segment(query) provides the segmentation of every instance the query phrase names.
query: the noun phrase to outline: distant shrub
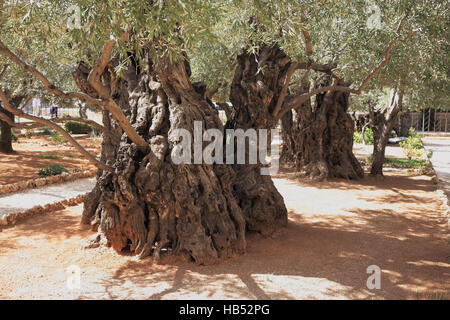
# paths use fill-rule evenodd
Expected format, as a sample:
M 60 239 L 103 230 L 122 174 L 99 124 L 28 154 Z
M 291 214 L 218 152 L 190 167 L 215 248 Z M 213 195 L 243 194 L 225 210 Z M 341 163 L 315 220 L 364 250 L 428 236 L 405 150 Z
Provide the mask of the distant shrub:
M 373 162 L 373 154 L 371 154 L 366 158 L 364 160 L 367 165 L 371 165 Z
M 373 132 L 371 128 L 366 128 L 365 132 L 364 133 L 365 140 L 367 145 L 373 145 L 374 143 L 374 137 Z
M 17 141 L 18 139 L 18 138 L 13 129 L 11 127 L 11 138 L 13 141 Z
M 392 130 L 390 134 L 390 138 L 397 138 L 398 137 L 396 131 L 394 130 Z
M 414 128 L 412 127 L 410 128 L 409 128 L 407 133 L 407 137 L 419 137 L 420 139 L 420 134 L 416 132 Z
M 72 134 L 86 134 L 90 133 L 93 129 L 91 126 L 85 123 L 74 121 L 67 121 L 64 125 L 65 130 Z
M 29 139 L 30 138 L 34 135 L 34 130 L 32 129 L 26 129 L 25 133 L 25 137 Z
M 51 131 L 49 127 L 44 127 L 40 134 L 41 135 L 52 135 L 53 133 L 52 129 Z
M 42 159 L 58 159 L 63 157 L 64 156 L 53 154 L 43 154 L 39 156 Z
M 420 159 L 421 160 L 416 160 L 401 158 L 385 158 L 385 163 L 390 165 L 395 168 L 431 168 L 431 164 L 429 161 Z
M 414 128 L 411 127 L 408 131 L 407 136 L 408 137 L 420 138 L 421 137 L 419 133 L 416 132 Z
M 374 141 L 373 133 L 372 129 L 367 127 L 365 130 L 364 135 L 366 142 L 366 144 L 371 145 L 373 145 Z M 355 143 L 361 143 L 365 142 L 363 140 L 362 133 L 358 131 L 355 131 L 353 135 L 353 139 Z
M 68 141 L 57 132 L 55 131 L 56 132 L 52 133 L 52 136 L 48 138 L 51 141 L 58 144 L 63 144 L 67 142 Z
M 402 137 L 408 137 L 409 133 L 409 129 L 410 131 L 411 129 L 402 128 L 400 134 Z
M 423 148 L 420 135 L 412 128 L 408 131 L 408 136 L 406 140 L 400 142 L 400 146 L 401 146 L 405 155 L 408 159 L 415 159 L 420 158 L 426 153 L 420 149 L 424 149 Z M 428 158 L 428 154 L 426 154 L 427 156 Z
M 45 167 L 47 168 L 41 169 L 37 173 L 41 176 L 51 176 L 58 175 L 64 172 L 69 172 L 67 169 L 58 164 L 54 164 L 52 165 Z
M 363 143 L 362 134 L 361 132 L 357 131 L 355 131 L 353 135 L 353 140 L 354 142 L 359 144 Z

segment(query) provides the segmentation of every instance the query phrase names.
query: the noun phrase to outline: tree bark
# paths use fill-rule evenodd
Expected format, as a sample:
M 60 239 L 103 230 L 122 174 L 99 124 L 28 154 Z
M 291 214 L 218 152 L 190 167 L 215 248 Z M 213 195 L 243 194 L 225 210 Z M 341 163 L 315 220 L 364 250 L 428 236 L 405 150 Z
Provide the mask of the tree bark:
M 14 151 L 12 145 L 12 141 L 11 130 L 12 128 L 9 123 L 0 120 L 0 127 L 1 131 L 0 140 L 0 153 L 6 153 L 6 154 L 15 152 Z M 10 99 L 10 104 L 15 107 L 19 106 L 23 99 L 23 97 L 16 97 L 12 99 Z M 14 121 L 14 115 L 6 110 L 4 108 L 0 107 L 0 111 L 6 115 L 10 118 L 13 123 Z
M 398 114 L 402 107 L 404 89 L 402 83 L 398 87 L 391 89 L 390 101 L 388 106 L 381 112 L 374 112 L 371 109 L 370 116 L 370 120 L 369 125 L 372 129 L 374 136 L 373 163 L 371 167 L 370 176 L 383 176 L 383 166 L 385 159 L 385 149 L 391 133 L 395 125 Z
M 351 117 L 347 112 L 348 108 L 348 98 L 349 94 L 344 92 L 329 92 L 317 94 L 314 108 L 307 104 L 295 110 L 295 115 L 297 119 L 295 122 L 297 127 L 294 131 L 294 156 L 296 168 L 302 176 L 308 177 L 315 180 L 320 180 L 328 178 L 334 178 L 357 179 L 362 178 L 364 174 L 362 167 L 352 152 L 353 140 L 354 123 Z
M 276 126 L 278 119 L 273 116 L 273 112 L 282 93 L 283 86 L 286 75 L 292 63 L 289 57 L 276 45 L 264 45 L 257 54 L 251 54 L 242 49 L 239 53 L 237 59 L 237 65 L 230 92 L 230 101 L 232 105 L 232 111 L 229 119 L 226 124 L 226 129 L 243 130 L 253 129 L 257 130 L 262 129 L 269 131 Z M 270 175 L 261 175 L 261 163 L 253 165 L 232 165 L 238 178 L 234 186 L 236 198 L 244 213 L 248 230 L 255 231 L 269 235 L 287 224 L 287 211 L 283 198 L 274 185 Z M 259 144 L 257 148 L 259 153 Z
M 294 123 L 294 117 L 297 116 L 293 114 L 293 110 L 289 110 L 289 111 L 285 113 L 281 119 L 281 128 L 282 146 L 280 158 L 280 163 L 287 165 L 291 165 L 295 163 L 295 148 Z
M 301 126 L 302 126 L 301 120 L 302 122 L 301 113 L 306 113 L 311 110 L 311 101 L 309 98 L 307 101 L 298 107 L 286 112 L 281 119 L 282 143 L 282 149 L 280 159 L 282 164 L 295 167 L 295 163 L 297 162 L 297 158 L 301 153 L 302 145 L 303 141 L 299 137 L 302 132 Z M 299 94 L 309 92 L 310 86 L 308 79 L 306 77 L 301 82 L 300 91 Z
M 0 128 L 1 132 L 0 143 L 0 153 L 11 153 L 13 152 L 12 143 L 11 131 L 11 127 L 7 122 L 3 121 L 0 120 Z M 14 121 L 14 117 L 8 112 L 2 108 L 0 108 L 0 111 L 4 113 Z
M 174 164 L 171 157 L 172 151 L 180 139 L 174 135 L 176 129 L 185 129 L 193 134 L 195 121 L 202 121 L 203 130 L 218 129 L 223 133 L 224 128 L 217 111 L 208 101 L 204 93 L 204 86 L 192 84 L 189 79 L 190 73 L 189 65 L 185 62 L 171 63 L 166 58 L 156 63 L 148 60 L 145 68 L 131 65 L 122 78 L 116 78 L 112 64 L 103 75 L 103 83 L 108 85 L 111 95 L 135 130 L 150 146 L 148 151 L 138 148 L 121 130 L 115 120 L 109 118 L 109 112 L 105 111 L 103 119 L 105 128 L 122 136 L 120 144 L 114 144 L 108 137 L 104 137 L 101 160 L 114 168 L 114 173 L 99 171 L 97 185 L 86 198 L 81 222 L 89 224 L 102 236 L 98 238 L 119 252 L 128 251 L 143 257 L 152 255 L 157 259 L 161 250 L 171 251 L 175 254 L 183 254 L 198 264 L 209 264 L 236 254 L 242 254 L 246 248 L 245 230 L 252 230 L 267 234 L 277 230 L 273 223 L 281 214 L 268 204 L 274 199 L 283 203 L 270 178 L 254 176 L 256 170 L 241 168 L 249 171 L 248 176 L 259 182 L 250 190 L 242 190 L 234 166 L 222 164 Z M 244 191 L 251 194 L 254 203 L 247 203 L 239 194 Z M 86 81 L 78 79 L 77 83 L 83 83 L 86 94 L 92 89 Z M 79 71 L 73 74 L 80 78 L 87 77 L 88 73 Z M 261 194 L 257 187 L 264 188 Z M 267 181 L 271 186 L 265 187 Z

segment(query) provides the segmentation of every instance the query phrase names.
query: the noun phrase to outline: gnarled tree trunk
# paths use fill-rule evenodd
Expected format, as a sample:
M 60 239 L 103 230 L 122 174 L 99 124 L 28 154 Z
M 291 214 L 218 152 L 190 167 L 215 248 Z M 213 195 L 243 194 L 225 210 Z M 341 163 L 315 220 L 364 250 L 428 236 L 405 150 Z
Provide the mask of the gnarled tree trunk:
M 11 131 L 11 127 L 7 122 L 3 121 L 0 120 L 0 128 L 1 132 L 0 139 L 0 153 L 11 153 L 13 152 L 12 143 Z M 6 115 L 11 118 L 12 121 L 14 121 L 14 117 L 8 112 L 2 108 L 0 108 L 0 111 Z
M 302 131 L 302 119 L 301 115 L 311 110 L 311 99 L 308 99 L 307 101 L 298 107 L 290 110 L 285 113 L 281 119 L 282 145 L 280 160 L 283 164 L 290 166 L 294 166 L 297 161 L 297 157 L 301 155 L 302 145 L 303 141 L 300 138 Z M 304 78 L 301 84 L 299 93 L 306 93 L 310 90 L 310 85 L 306 78 Z
M 309 105 L 305 105 L 296 110 L 298 128 L 294 134 L 295 144 L 295 165 L 297 169 L 302 175 L 319 180 L 329 178 L 359 179 L 363 177 L 364 173 L 362 167 L 352 152 L 353 140 L 354 122 L 347 112 L 348 106 L 348 93 L 335 91 L 333 92 L 328 92 L 317 95 L 314 108 Z
M 248 202 L 240 196 L 242 190 L 233 167 L 225 164 L 175 164 L 170 155 L 180 139 L 176 134 L 176 129 L 184 129 L 193 134 L 195 121 L 202 121 L 203 130 L 214 129 L 224 130 L 216 109 L 206 100 L 204 87 L 191 84 L 189 66 L 186 62 L 172 63 L 163 58 L 158 64 L 148 61 L 145 69 L 132 65 L 122 78 L 115 78 L 112 65 L 103 75 L 104 82 L 109 84 L 111 94 L 137 132 L 149 143 L 150 150 L 141 150 L 123 134 L 120 145 L 115 145 L 104 136 L 102 159 L 114 168 L 114 173 L 99 171 L 97 184 L 85 201 L 82 222 L 91 224 L 100 233 L 96 240 L 102 239 L 117 251 L 130 251 L 143 257 L 152 254 L 157 257 L 161 249 L 171 250 L 175 254 L 184 254 L 197 263 L 208 264 L 237 253 L 243 253 L 246 248 L 245 230 L 254 230 L 266 234 L 276 229 L 279 215 L 286 222 L 285 207 L 281 214 L 269 205 L 275 197 L 280 204 L 282 201 L 273 194 L 274 188 L 262 193 L 259 189 L 271 178 L 265 178 L 251 190 L 243 190 L 254 197 Z M 86 80 L 88 72 L 80 66 L 75 74 L 77 82 L 84 92 L 92 92 Z M 104 125 L 109 129 L 121 133 L 115 120 L 109 118 L 104 112 Z M 252 169 L 248 176 L 260 182 Z
M 400 86 L 392 89 L 391 92 L 389 105 L 381 112 L 373 112 L 371 109 L 369 125 L 372 129 L 374 138 L 373 160 L 370 173 L 373 176 L 383 176 L 383 166 L 385 159 L 385 149 L 391 133 L 396 123 L 397 116 L 402 107 L 403 99 L 403 92 L 404 90 L 402 84 Z
M 7 122 L 3 121 L 0 120 L 0 128 L 1 132 L 0 139 L 0 153 L 13 153 L 14 151 L 12 145 L 11 127 Z M 23 99 L 23 97 L 16 97 L 10 100 L 10 104 L 15 108 L 19 106 Z M 13 123 L 14 121 L 14 115 L 6 110 L 0 106 L 0 112 L 1 112 L 10 118 Z
M 257 130 L 262 129 L 269 131 L 276 126 L 278 120 L 272 113 L 280 96 L 287 71 L 292 62 L 277 45 L 264 45 L 256 55 L 247 53 L 244 49 L 238 54 L 236 71 L 231 85 L 230 98 L 232 105 L 232 111 L 225 129 L 244 130 L 253 129 Z M 248 229 L 260 232 L 264 234 L 270 234 L 287 224 L 287 211 L 282 197 L 274 185 L 270 175 L 261 175 L 261 163 L 253 165 L 233 165 L 238 178 L 234 186 L 236 198 L 244 213 Z
M 295 163 L 295 151 L 296 147 L 295 142 L 295 133 L 294 135 L 296 125 L 294 122 L 296 119 L 296 114 L 294 110 L 290 110 L 285 113 L 281 119 L 281 129 L 282 145 L 280 157 L 280 162 L 283 164 L 291 165 Z

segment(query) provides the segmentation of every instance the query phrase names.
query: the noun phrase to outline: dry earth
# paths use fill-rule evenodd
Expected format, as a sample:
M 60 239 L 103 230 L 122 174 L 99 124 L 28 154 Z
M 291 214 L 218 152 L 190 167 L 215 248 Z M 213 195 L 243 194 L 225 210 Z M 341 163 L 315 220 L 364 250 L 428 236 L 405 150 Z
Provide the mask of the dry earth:
M 0 159 L 0 185 L 13 183 L 25 180 L 39 178 L 37 171 L 42 168 L 57 163 L 68 169 L 76 169 L 81 170 L 96 169 L 86 159 L 82 158 L 78 152 L 73 147 L 68 144 L 61 145 L 55 144 L 47 139 L 49 137 L 42 136 L 28 139 L 20 139 L 18 143 L 13 143 L 13 148 L 16 152 L 12 154 L 1 154 Z M 84 137 L 76 140 L 93 155 L 97 155 L 100 151 L 100 142 L 90 138 Z M 64 156 L 62 158 L 54 159 L 41 159 L 40 155 L 50 155 L 48 154 Z
M 0 298 L 7 299 L 312 299 L 432 299 L 448 298 L 450 289 L 450 246 L 446 239 L 448 228 L 442 205 L 428 176 L 407 176 L 398 172 L 389 172 L 385 180 L 366 179 L 357 182 L 337 181 L 314 183 L 283 178 L 275 178 L 276 185 L 285 199 L 289 212 L 289 226 L 273 238 L 263 238 L 255 234 L 248 236 L 248 253 L 212 266 L 198 266 L 167 255 L 156 265 L 149 259 L 138 261 L 132 256 L 117 255 L 112 249 L 102 247 L 85 250 L 80 249 L 81 242 L 93 233 L 79 224 L 82 205 L 47 215 L 35 216 L 15 226 L 4 228 L 0 234 Z M 369 290 L 366 286 L 369 265 L 378 265 L 382 270 L 380 290 Z M 72 265 L 81 269 L 81 285 L 79 289 L 69 289 L 67 285 Z

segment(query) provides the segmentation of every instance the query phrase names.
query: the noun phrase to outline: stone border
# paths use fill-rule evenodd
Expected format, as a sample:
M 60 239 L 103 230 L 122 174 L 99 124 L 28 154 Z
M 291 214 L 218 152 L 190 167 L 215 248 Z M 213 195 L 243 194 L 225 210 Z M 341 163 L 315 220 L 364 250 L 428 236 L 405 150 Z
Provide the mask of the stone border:
M 444 213 L 443 211 L 444 216 L 447 220 L 447 224 L 448 230 L 447 239 L 450 243 L 450 198 L 449 200 L 450 195 L 446 191 L 442 184 L 440 179 L 438 179 L 436 174 L 436 181 L 437 179 L 436 187 L 437 187 L 436 191 L 437 195 L 440 199 L 444 208 Z
M 429 160 L 431 162 L 433 173 L 432 182 L 436 187 L 436 188 L 435 192 L 442 202 L 444 209 L 443 213 L 445 218 L 447 219 L 447 223 L 448 231 L 446 237 L 446 242 L 447 240 L 450 244 L 450 192 L 446 191 L 446 189 L 443 185 L 441 180 L 439 178 L 432 162 Z M 423 143 L 423 141 L 421 141 L 423 147 L 427 150 L 427 149 Z M 422 135 L 421 139 L 427 136 L 423 135 Z M 431 135 L 427 137 L 434 137 Z
M 77 180 L 78 179 L 94 177 L 98 171 L 95 169 L 93 170 L 87 170 L 79 172 L 71 173 L 63 173 L 59 175 L 34 179 L 27 180 L 5 185 L 0 185 L 0 195 L 16 192 L 28 189 L 33 189 L 48 185 Z
M 31 208 L 27 210 L 20 212 L 12 212 L 7 214 L 0 217 L 0 226 L 10 226 L 14 225 L 19 221 L 27 217 L 34 216 L 39 214 L 50 213 L 56 211 L 65 209 L 66 207 L 75 206 L 83 202 L 87 194 L 82 194 L 77 196 L 73 198 L 63 200 L 58 202 L 47 204 L 43 206 L 38 205 Z

